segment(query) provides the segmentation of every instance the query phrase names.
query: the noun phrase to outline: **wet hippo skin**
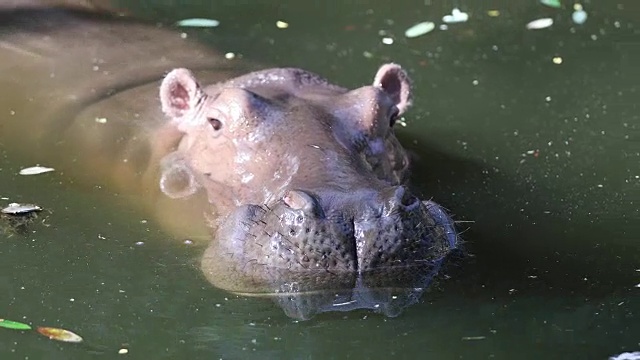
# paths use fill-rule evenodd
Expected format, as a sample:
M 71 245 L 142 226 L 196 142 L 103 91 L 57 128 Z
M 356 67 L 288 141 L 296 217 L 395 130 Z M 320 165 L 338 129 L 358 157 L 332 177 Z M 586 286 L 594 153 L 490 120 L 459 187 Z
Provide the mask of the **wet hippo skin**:
M 36 139 L 40 147 L 77 155 L 74 163 L 87 167 L 87 178 L 99 179 L 117 190 L 143 193 L 144 204 L 172 234 L 208 231 L 201 267 L 205 276 L 214 286 L 236 293 L 272 297 L 290 317 L 306 319 L 320 312 L 369 308 L 393 317 L 419 298 L 448 254 L 459 245 L 452 219 L 435 202 L 419 200 L 406 186 L 409 166 L 407 156 L 394 134 L 394 123 L 409 109 L 412 100 L 410 78 L 398 64 L 383 64 L 373 76 L 373 84 L 350 90 L 334 84 L 313 73 L 295 68 L 268 69 L 237 75 L 255 67 L 226 62 L 212 50 L 161 28 L 83 10 L 55 8 L 16 8 L 6 5 L 1 13 L 0 85 L 15 90 L 0 101 L 0 110 L 14 114 L 3 126 L 2 142 L 19 146 L 10 139 Z M 38 119 L 35 114 L 47 113 L 47 119 Z M 23 123 L 35 117 L 35 123 Z

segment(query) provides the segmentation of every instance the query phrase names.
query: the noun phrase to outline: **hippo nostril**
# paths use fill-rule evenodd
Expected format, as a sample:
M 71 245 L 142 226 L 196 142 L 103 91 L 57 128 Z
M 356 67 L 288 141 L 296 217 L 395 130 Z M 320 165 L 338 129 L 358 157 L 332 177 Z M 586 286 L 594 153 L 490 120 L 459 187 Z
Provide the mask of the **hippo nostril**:
M 396 196 L 400 204 L 405 206 L 410 210 L 420 205 L 421 201 L 415 196 L 409 192 L 405 186 L 399 186 L 396 192 Z
M 312 209 L 314 201 L 309 195 L 301 191 L 295 190 L 289 190 L 283 198 L 284 203 L 291 208 L 295 210 L 300 210 L 307 211 Z
M 314 196 L 303 191 L 299 190 L 289 190 L 282 199 L 282 200 L 287 206 L 294 210 L 302 210 L 306 214 L 318 216 L 322 216 L 322 211 Z M 301 222 L 303 220 L 300 214 L 298 221 Z
M 421 201 L 409 192 L 405 186 L 398 186 L 388 189 L 383 193 L 383 197 L 385 200 L 385 214 L 389 215 L 392 213 L 401 209 L 405 211 L 411 211 L 417 208 L 421 205 Z

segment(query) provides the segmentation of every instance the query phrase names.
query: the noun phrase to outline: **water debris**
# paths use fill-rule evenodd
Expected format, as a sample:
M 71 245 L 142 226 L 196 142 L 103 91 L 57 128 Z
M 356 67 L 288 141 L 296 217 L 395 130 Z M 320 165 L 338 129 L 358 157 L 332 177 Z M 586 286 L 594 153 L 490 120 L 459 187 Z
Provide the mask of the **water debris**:
M 122 348 L 118 350 L 118 354 L 123 355 L 128 353 L 129 352 L 127 348 Z
M 578 3 L 575 3 L 573 9 L 575 10 L 572 14 L 572 21 L 576 24 L 580 25 L 585 23 L 588 17 L 587 13 L 584 11 L 582 5 Z
M 553 58 L 552 61 L 554 64 L 558 65 L 562 64 L 563 60 L 563 58 L 559 56 L 557 56 Z
M 32 329 L 30 325 L 19 322 L 4 319 L 0 319 L 0 327 L 1 327 L 14 330 L 30 330 Z
M 559 0 L 540 0 L 540 3 L 547 6 L 554 8 L 561 8 L 561 1 Z
M 469 17 L 468 13 L 460 11 L 458 8 L 454 8 L 451 14 L 447 15 L 445 15 L 442 19 L 442 21 L 449 24 L 456 23 L 465 22 L 467 21 Z
M 487 338 L 484 336 L 466 336 L 461 338 L 463 339 L 461 340 L 466 341 L 479 340 L 483 340 Z
M 405 36 L 408 38 L 413 38 L 421 36 L 426 34 L 434 30 L 436 25 L 432 22 L 426 21 L 414 25 L 409 28 L 405 31 Z
M 526 28 L 530 30 L 542 29 L 547 28 L 553 25 L 553 21 L 554 22 L 552 18 L 539 18 L 541 19 L 537 19 L 530 22 L 526 25 Z
M 210 28 L 219 26 L 220 22 L 214 19 L 200 18 L 190 18 L 188 19 L 184 19 L 177 22 L 176 21 L 176 25 L 182 27 L 206 27 Z
M 638 352 L 626 352 L 613 356 L 609 357 L 609 360 L 640 360 L 640 351 L 636 351 Z
M 492 17 L 496 17 L 500 16 L 500 11 L 498 10 L 488 10 L 487 13 L 488 16 Z
M 0 212 L 11 215 L 23 215 L 35 212 L 41 211 L 43 209 L 37 205 L 33 204 L 28 204 L 10 203 L 7 207 L 3 208 Z
M 276 27 L 280 29 L 285 29 L 289 27 L 289 25 L 288 23 L 284 21 L 278 20 L 276 23 Z
M 36 331 L 42 335 L 47 337 L 50 339 L 64 342 L 79 343 L 83 341 L 82 337 L 68 330 L 58 328 L 48 327 L 37 327 Z
M 39 166 L 32 166 L 34 167 L 30 167 L 22 169 L 19 172 L 20 175 L 36 175 L 44 173 L 51 172 L 55 170 L 54 168 Z
M 16 234 L 26 234 L 28 230 L 28 226 L 34 222 L 42 208 L 33 204 L 24 204 L 12 203 L 7 207 L 0 210 L 0 234 L 6 234 L 9 236 Z

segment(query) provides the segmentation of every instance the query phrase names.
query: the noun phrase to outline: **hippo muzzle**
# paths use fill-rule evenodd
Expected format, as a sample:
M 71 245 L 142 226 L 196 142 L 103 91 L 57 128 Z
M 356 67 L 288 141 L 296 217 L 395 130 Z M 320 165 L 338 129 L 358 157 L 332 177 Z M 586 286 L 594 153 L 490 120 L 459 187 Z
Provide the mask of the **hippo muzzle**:
M 343 311 L 361 308 L 368 308 L 392 316 L 398 315 L 403 308 L 416 301 L 438 271 L 443 260 L 457 245 L 457 235 L 452 220 L 439 205 L 430 201 L 421 201 L 409 194 L 403 185 L 377 192 L 360 190 L 350 194 L 327 194 L 323 196 L 310 191 L 292 190 L 272 206 L 256 205 L 245 205 L 238 208 L 222 223 L 216 234 L 216 239 L 205 252 L 201 265 L 203 272 L 211 282 L 234 292 L 245 293 L 274 295 L 276 300 L 290 317 L 306 319 L 317 313 L 327 311 Z M 219 273 L 243 274 L 242 279 L 227 279 L 220 282 Z

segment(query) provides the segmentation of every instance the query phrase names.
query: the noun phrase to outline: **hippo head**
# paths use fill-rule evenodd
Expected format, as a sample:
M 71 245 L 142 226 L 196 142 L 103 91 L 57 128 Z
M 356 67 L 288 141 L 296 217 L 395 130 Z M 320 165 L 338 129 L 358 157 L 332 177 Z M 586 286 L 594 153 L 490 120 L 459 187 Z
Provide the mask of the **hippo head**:
M 394 123 L 411 105 L 410 81 L 405 71 L 397 64 L 385 64 L 378 70 L 372 85 L 350 90 L 332 84 L 311 72 L 289 68 L 258 71 L 222 83 L 201 87 L 191 72 L 185 69 L 172 70 L 164 79 L 160 91 L 163 111 L 184 135 L 177 150 L 164 159 L 161 185 L 164 192 L 171 197 L 187 196 L 199 188 L 204 189 L 217 214 L 212 224 L 214 237 L 202 257 L 201 267 L 208 280 L 220 288 L 247 295 L 273 296 L 289 316 L 306 319 L 319 312 L 368 308 L 393 316 L 415 301 L 430 282 L 443 260 L 457 245 L 457 235 L 450 217 L 435 202 L 418 200 L 404 185 L 407 177 L 408 158 L 393 132 Z

